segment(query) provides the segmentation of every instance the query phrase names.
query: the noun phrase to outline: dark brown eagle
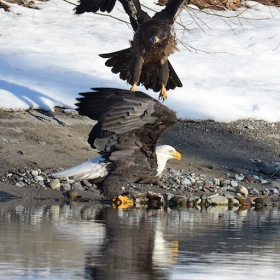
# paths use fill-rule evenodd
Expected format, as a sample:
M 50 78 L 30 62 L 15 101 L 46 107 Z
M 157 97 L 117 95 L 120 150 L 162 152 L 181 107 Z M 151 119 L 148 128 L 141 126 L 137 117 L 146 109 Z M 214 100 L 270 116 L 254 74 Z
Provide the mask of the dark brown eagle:
M 68 177 L 72 176 L 78 179 L 89 179 L 98 185 L 102 193 L 108 197 L 114 197 L 121 193 L 122 186 L 132 182 L 145 183 L 153 183 L 157 181 L 157 176 L 161 174 L 165 167 L 166 163 L 169 159 L 174 159 L 181 160 L 181 155 L 174 148 L 168 145 L 156 146 L 157 141 L 163 132 L 177 122 L 176 114 L 157 100 L 142 92 L 138 91 L 133 92 L 126 90 L 111 88 L 94 88 L 92 92 L 81 93 L 82 98 L 78 98 L 77 109 L 80 115 L 86 116 L 97 121 L 89 135 L 88 142 L 91 146 L 99 151 L 100 156 L 94 158 L 77 166 L 52 174 L 55 177 Z
M 130 21 L 135 32 L 130 48 L 111 53 L 99 55 L 104 58 L 108 58 L 105 65 L 112 68 L 113 73 L 119 73 L 120 78 L 127 81 L 132 86 L 130 90 L 135 91 L 137 85 L 143 84 L 146 89 L 151 89 L 156 92 L 160 91 L 160 96 L 163 100 L 167 98 L 167 90 L 182 86 L 181 82 L 168 59 L 168 56 L 176 50 L 176 41 L 174 29 L 174 22 L 181 9 L 185 0 L 169 0 L 165 7 L 162 11 L 158 12 L 151 18 L 146 12 L 142 10 L 139 0 L 119 0 L 122 4 L 127 14 L 129 15 Z M 115 4 L 116 0 L 81 0 L 76 9 L 76 13 L 104 11 L 111 12 Z

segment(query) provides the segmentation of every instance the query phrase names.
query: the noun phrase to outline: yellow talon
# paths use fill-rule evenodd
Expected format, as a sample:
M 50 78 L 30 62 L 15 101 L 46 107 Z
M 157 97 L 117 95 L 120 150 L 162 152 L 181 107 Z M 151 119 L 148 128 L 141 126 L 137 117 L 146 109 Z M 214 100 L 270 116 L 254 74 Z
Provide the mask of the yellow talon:
M 159 97 L 159 99 L 162 99 L 163 101 L 167 99 L 167 91 L 164 85 L 162 85 L 162 87 Z
M 133 200 L 127 197 L 128 196 L 123 196 L 119 195 L 119 196 L 113 198 L 112 200 L 112 204 L 113 208 L 124 209 L 126 209 L 134 206 L 134 204 Z
M 130 90 L 131 91 L 135 92 L 136 90 L 136 84 L 133 84 L 133 85 Z

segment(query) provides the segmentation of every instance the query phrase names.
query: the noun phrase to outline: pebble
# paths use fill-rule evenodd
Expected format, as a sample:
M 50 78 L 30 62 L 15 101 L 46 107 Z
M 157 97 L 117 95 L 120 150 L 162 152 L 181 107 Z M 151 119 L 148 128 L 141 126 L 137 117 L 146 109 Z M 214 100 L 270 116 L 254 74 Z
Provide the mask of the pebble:
M 83 190 L 83 188 L 81 184 L 82 183 L 76 182 L 72 184 L 71 183 L 71 187 L 76 190 L 78 191 L 79 190 Z
M 161 176 L 156 184 L 167 192 L 162 197 L 167 204 L 171 201 L 170 205 L 176 205 L 182 207 L 195 207 L 198 205 L 217 204 L 224 203 L 230 205 L 239 203 L 248 206 L 250 202 L 245 199 L 248 196 L 258 196 L 263 194 L 268 196 L 278 195 L 280 191 L 280 176 L 271 172 L 279 170 L 280 162 L 269 163 L 258 160 L 251 161 L 259 167 L 251 170 L 235 169 L 233 173 L 228 173 L 223 176 L 219 176 L 211 178 L 204 174 L 198 174 L 194 173 L 184 174 L 182 170 L 169 169 L 167 173 Z M 20 168 L 13 171 L 8 171 L 0 177 L 1 181 L 10 183 L 19 187 L 30 185 L 37 188 L 66 191 L 68 192 L 74 190 L 95 191 L 98 187 L 87 180 L 80 182 L 73 179 L 66 178 L 62 179 L 53 179 L 50 175 L 53 170 L 45 170 L 26 168 Z M 122 187 L 122 191 L 128 191 L 141 192 L 142 184 L 133 183 Z M 243 181 L 251 183 L 249 189 L 239 184 Z M 147 189 L 153 190 L 153 185 L 145 185 Z M 251 184 L 257 183 L 258 189 Z M 234 194 L 236 195 L 235 198 L 228 196 Z M 260 183 L 266 187 L 261 188 Z
M 34 176 L 34 180 L 37 181 L 42 181 L 45 179 L 41 176 Z
M 226 197 L 222 196 L 213 196 L 215 197 L 211 196 L 213 197 L 208 198 L 210 197 L 207 198 L 207 202 L 212 205 L 228 205 L 229 201 Z
M 17 182 L 15 185 L 19 187 L 24 187 L 26 184 L 23 182 Z
M 38 176 L 39 174 L 40 173 L 36 170 L 31 170 L 31 174 L 34 176 Z
M 187 186 L 191 185 L 191 181 L 187 178 L 183 178 L 181 181 L 181 184 L 185 186 Z
M 61 186 L 64 192 L 65 191 L 70 191 L 72 189 L 70 184 L 68 183 L 64 183 L 62 184 L 61 185 Z
M 61 184 L 60 183 L 59 179 L 57 178 L 55 179 L 53 179 L 50 183 L 50 187 L 52 190 L 56 190 L 60 189 Z
M 242 181 L 243 180 L 245 176 L 243 175 L 241 175 L 235 174 L 235 179 L 238 181 Z
M 275 173 L 277 173 L 278 170 L 276 170 L 278 169 L 272 166 L 268 166 L 260 170 L 261 173 L 267 175 L 271 175 Z
M 247 188 L 243 186 L 239 186 L 238 188 L 237 186 L 236 192 L 237 192 L 243 195 L 244 196 L 248 196 L 248 189 Z
M 232 187 L 237 187 L 238 186 L 238 182 L 234 181 L 236 180 L 232 180 L 231 179 L 230 184 Z

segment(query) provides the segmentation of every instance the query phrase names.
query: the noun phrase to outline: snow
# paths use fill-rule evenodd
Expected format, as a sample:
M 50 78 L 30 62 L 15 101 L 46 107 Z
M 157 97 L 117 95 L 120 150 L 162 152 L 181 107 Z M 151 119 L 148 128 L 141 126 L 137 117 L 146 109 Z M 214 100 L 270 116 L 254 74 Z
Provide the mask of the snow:
M 251 9 L 242 8 L 235 11 L 226 11 L 222 12 L 200 11 L 193 6 L 183 11 L 177 21 L 185 26 L 188 30 L 176 23 L 176 29 L 179 51 L 168 57 L 184 86 L 168 92 L 168 99 L 163 103 L 174 110 L 180 118 L 200 120 L 209 119 L 225 122 L 246 118 L 261 119 L 271 122 L 280 121 L 280 77 L 280 11 L 273 7 L 264 6 L 255 2 L 247 2 Z M 129 89 L 129 85 L 115 74 L 111 73 L 111 69 L 105 66 L 105 60 L 97 55 L 120 50 L 128 47 L 134 34 L 128 24 L 110 17 L 91 13 L 75 15 L 73 11 L 74 6 L 62 0 L 53 0 L 48 2 L 35 4 L 40 9 L 33 9 L 11 4 L 11 13 L 0 9 L 1 26 L 0 33 L 0 108 L 10 110 L 26 110 L 30 108 L 38 108 L 52 111 L 56 105 L 73 108 L 79 92 L 89 91 L 93 87 L 113 87 Z M 128 22 L 128 17 L 118 3 L 110 15 Z M 151 0 L 140 1 L 153 9 L 160 10 Z M 158 94 L 141 86 L 138 89 L 158 98 Z

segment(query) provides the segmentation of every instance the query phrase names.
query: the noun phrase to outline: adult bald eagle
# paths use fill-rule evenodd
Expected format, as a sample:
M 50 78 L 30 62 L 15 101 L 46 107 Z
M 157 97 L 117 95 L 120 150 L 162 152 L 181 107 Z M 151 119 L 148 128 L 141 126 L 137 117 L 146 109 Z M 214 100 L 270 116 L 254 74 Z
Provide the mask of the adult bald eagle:
M 185 0 L 169 0 L 165 8 L 161 11 L 156 13 L 152 18 L 145 12 L 141 8 L 139 0 L 119 0 L 122 4 L 127 14 L 129 15 L 132 26 L 135 32 L 133 40 L 130 42 L 132 47 L 119 51 L 106 54 L 100 54 L 101 57 L 108 58 L 105 65 L 112 68 L 113 73 L 119 73 L 120 78 L 127 81 L 132 86 L 130 90 L 135 91 L 137 85 L 143 84 L 146 89 L 151 89 L 156 92 L 160 91 L 160 96 L 163 100 L 167 98 L 167 90 L 182 86 L 181 82 L 168 59 L 168 56 L 177 50 L 174 28 L 174 22 L 182 7 Z M 104 11 L 111 12 L 115 4 L 116 0 L 81 0 L 79 5 L 76 9 L 76 13 L 91 12 L 95 12 L 99 10 Z
M 151 183 L 156 182 L 157 176 L 161 174 L 165 167 L 166 163 L 169 159 L 174 159 L 181 160 L 181 155 L 173 147 L 166 145 L 156 147 L 157 141 L 163 132 L 177 121 L 175 113 L 155 99 L 144 93 L 139 91 L 132 92 L 125 90 L 112 88 L 94 88 L 92 92 L 81 93 L 82 98 L 78 98 L 77 109 L 80 115 L 87 116 L 93 120 L 97 120 L 97 124 L 93 128 L 89 135 L 88 142 L 92 147 L 99 150 L 100 156 L 94 158 L 77 166 L 59 172 L 53 173 L 53 177 L 68 177 L 73 176 L 80 179 L 89 179 L 98 184 L 101 191 L 106 197 L 113 197 L 120 194 L 122 186 L 132 182 L 145 183 Z

